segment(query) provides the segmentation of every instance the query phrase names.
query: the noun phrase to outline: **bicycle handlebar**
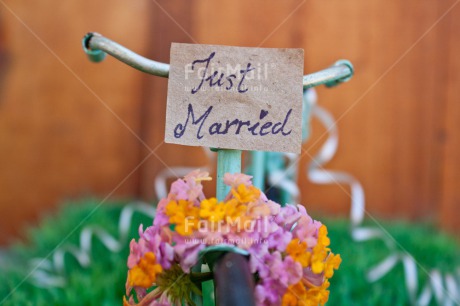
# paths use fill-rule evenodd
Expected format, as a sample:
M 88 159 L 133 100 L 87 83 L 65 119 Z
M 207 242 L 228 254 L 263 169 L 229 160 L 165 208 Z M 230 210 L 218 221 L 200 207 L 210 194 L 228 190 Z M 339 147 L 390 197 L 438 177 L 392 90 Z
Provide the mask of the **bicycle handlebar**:
M 104 60 L 106 53 L 136 69 L 152 75 L 168 78 L 170 65 L 163 63 L 148 59 L 101 35 L 97 33 L 88 33 L 83 39 L 83 48 L 92 62 L 99 62 Z M 348 60 L 339 60 L 330 67 L 314 73 L 303 76 L 303 88 L 305 89 L 324 84 L 328 87 L 331 87 L 347 81 L 352 77 L 354 72 L 353 66 Z
M 105 37 L 97 33 L 88 33 L 83 40 L 83 47 L 90 60 L 94 62 L 101 62 L 105 57 L 105 53 L 106 53 L 136 69 L 149 74 L 168 78 L 170 65 L 148 59 Z

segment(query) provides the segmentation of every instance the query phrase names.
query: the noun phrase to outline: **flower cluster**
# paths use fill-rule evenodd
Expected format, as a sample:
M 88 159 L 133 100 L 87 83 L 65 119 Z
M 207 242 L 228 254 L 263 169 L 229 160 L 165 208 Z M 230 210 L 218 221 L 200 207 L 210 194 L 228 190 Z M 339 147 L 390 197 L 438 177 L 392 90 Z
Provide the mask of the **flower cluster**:
M 131 240 L 126 289 L 128 299 L 124 298 L 124 305 L 170 305 L 185 302 L 192 305 L 191 291 L 199 294 L 200 290 L 192 278 L 191 268 L 199 262 L 201 251 L 210 246 L 219 245 L 230 245 L 248 251 L 251 272 L 256 276 L 255 296 L 258 305 L 317 305 L 326 303 L 328 299 L 329 279 L 340 265 L 341 259 L 339 255 L 334 255 L 329 248 L 330 241 L 327 235 L 327 227 L 312 219 L 301 205 L 288 205 L 284 207 L 267 199 L 265 195 L 251 183 L 251 177 L 243 174 L 226 174 L 223 182 L 232 188 L 224 200 L 220 202 L 214 198 L 205 198 L 201 181 L 209 180 L 208 174 L 197 170 L 173 183 L 168 196 L 159 202 L 153 225 L 144 230 L 140 226 L 138 242 Z

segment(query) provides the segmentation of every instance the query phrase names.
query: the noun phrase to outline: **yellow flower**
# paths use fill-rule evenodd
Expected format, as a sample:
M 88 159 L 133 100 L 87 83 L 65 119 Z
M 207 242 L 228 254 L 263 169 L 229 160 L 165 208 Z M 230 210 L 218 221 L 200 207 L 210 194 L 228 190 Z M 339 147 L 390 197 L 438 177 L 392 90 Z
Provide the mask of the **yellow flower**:
M 332 277 L 334 273 L 334 268 L 336 271 L 339 267 L 342 261 L 342 260 L 339 254 L 335 255 L 331 253 L 330 253 L 326 261 L 324 269 L 324 274 L 326 278 L 330 278 Z
M 200 205 L 200 212 L 199 214 L 201 218 L 207 219 L 212 222 L 217 222 L 221 220 L 225 217 L 225 214 L 226 208 L 224 203 L 218 203 L 217 199 L 215 198 L 209 198 L 211 199 L 206 199 L 201 202 Z
M 128 279 L 130 286 L 136 286 L 140 287 L 147 288 L 151 287 L 156 280 L 156 276 L 163 271 L 161 265 L 157 264 L 155 255 L 153 252 L 149 252 L 144 255 L 144 257 L 140 259 L 139 263 L 130 270 L 128 275 Z
M 247 203 L 255 201 L 260 197 L 260 190 L 253 186 L 251 186 L 247 187 L 246 185 L 242 184 L 241 184 L 237 187 L 236 191 L 233 187 L 231 190 L 232 193 L 235 198 L 242 203 Z
M 168 217 L 169 215 L 169 222 L 176 225 L 174 230 L 180 234 L 180 235 L 187 236 L 192 234 L 194 230 L 198 228 L 199 224 L 199 217 L 200 209 L 191 202 L 184 200 L 180 200 L 176 201 L 170 201 L 166 206 L 165 212 Z
M 332 277 L 334 273 L 334 269 L 337 270 L 341 262 L 340 255 L 335 255 L 331 253 L 329 248 L 330 240 L 327 236 L 327 228 L 323 225 L 319 228 L 318 240 L 316 245 L 311 252 L 307 251 L 307 246 L 306 242 L 302 242 L 297 238 L 293 239 L 286 247 L 286 251 L 293 259 L 301 264 L 303 268 L 310 266 L 313 273 L 318 274 L 324 273 L 325 277 L 328 278 Z
M 311 266 L 313 273 L 318 274 L 322 273 L 324 269 L 325 263 L 324 265 L 324 261 L 327 255 L 326 251 L 323 249 L 318 249 L 316 246 L 313 250 L 313 252 Z
M 306 299 L 306 295 L 307 291 L 301 281 L 295 284 L 290 286 L 289 286 L 286 292 L 283 296 L 282 301 L 282 305 L 285 306 L 292 306 L 303 305 L 302 301 Z
M 325 225 L 321 225 L 318 232 L 318 243 L 319 243 L 326 247 L 330 245 L 330 240 L 327 236 L 328 232 L 327 228 Z
M 225 203 L 225 214 L 226 218 L 232 220 L 232 221 L 239 217 L 246 215 L 246 212 L 248 208 L 247 206 L 238 202 L 239 201 L 235 199 L 231 199 L 226 202 Z
M 307 267 L 310 263 L 311 257 L 311 253 L 307 251 L 307 246 L 306 242 L 301 242 L 298 238 L 294 238 L 296 239 L 291 240 L 287 246 L 286 251 L 295 261 L 299 262 L 302 266 L 303 267 Z
M 313 306 L 324 305 L 328 301 L 329 295 L 329 291 L 327 290 L 329 286 L 328 280 L 325 280 L 321 286 L 315 287 L 306 288 L 302 282 L 297 283 L 288 287 L 288 288 L 282 299 L 282 306 L 295 306 L 299 305 L 306 306 Z
M 328 301 L 329 295 L 329 291 L 327 290 L 330 284 L 328 280 L 326 279 L 321 286 L 309 288 L 306 295 L 306 299 L 311 302 L 311 305 L 323 305 Z
M 174 226 L 174 231 L 183 236 L 189 236 L 193 234 L 194 230 L 198 228 L 199 224 L 199 220 L 193 219 L 189 218 L 191 219 L 185 219 L 187 220 L 183 223 L 176 224 L 175 228 Z
M 323 225 L 319 228 L 317 245 L 313 248 L 312 261 L 311 266 L 313 273 L 318 274 L 322 273 L 325 268 L 325 261 L 327 257 L 330 250 L 328 247 L 330 243 L 330 239 L 327 236 L 327 229 L 325 225 Z

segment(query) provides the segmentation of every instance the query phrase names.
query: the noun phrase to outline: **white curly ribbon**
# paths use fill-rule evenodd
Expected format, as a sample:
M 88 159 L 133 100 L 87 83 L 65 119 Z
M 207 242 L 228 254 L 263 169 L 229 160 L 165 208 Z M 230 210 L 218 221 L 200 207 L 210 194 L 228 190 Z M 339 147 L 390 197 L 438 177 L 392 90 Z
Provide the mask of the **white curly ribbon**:
M 269 169 L 267 180 L 270 186 L 276 187 L 282 189 L 290 195 L 292 203 L 299 202 L 300 196 L 300 190 L 297 183 L 297 179 L 298 173 L 297 168 L 298 158 L 298 154 L 288 153 L 278 153 L 282 154 L 286 162 L 286 169 L 280 170 L 275 170 Z M 310 108 L 311 110 L 312 105 L 316 104 L 317 96 L 315 89 L 309 89 L 303 92 L 303 115 L 302 113 L 303 121 L 303 138 L 306 138 L 306 131 L 308 118 Z
M 300 190 L 296 182 L 297 180 L 297 173 L 296 168 L 298 155 L 290 153 L 282 153 L 286 161 L 286 170 L 278 170 L 272 171 L 268 173 L 267 180 L 270 186 L 276 187 L 282 189 L 288 193 L 293 198 L 292 202 L 297 202 L 300 197 Z
M 51 259 L 45 258 L 36 258 L 31 260 L 30 264 L 33 268 L 31 275 L 31 279 L 32 283 L 39 287 L 47 288 L 58 287 L 65 287 L 67 284 L 65 258 L 72 256 L 84 269 L 91 264 L 92 244 L 93 237 L 97 239 L 110 251 L 114 253 L 118 252 L 127 245 L 129 232 L 132 222 L 132 218 L 134 213 L 138 212 L 153 218 L 155 215 L 155 210 L 154 206 L 141 202 L 135 202 L 124 207 L 121 212 L 118 224 L 118 238 L 114 237 L 107 231 L 101 227 L 93 225 L 84 227 L 80 234 L 79 246 L 68 244 L 59 248 L 52 253 Z
M 379 239 L 383 241 L 390 251 L 390 255 L 370 269 L 366 274 L 368 282 L 376 282 L 392 271 L 400 263 L 404 266 L 405 284 L 411 304 L 422 306 L 429 305 L 433 298 L 437 304 L 447 306 L 460 305 L 460 268 L 454 273 L 441 274 L 436 268 L 429 271 L 424 270 L 428 275 L 429 279 L 417 298 L 419 288 L 417 263 L 414 258 L 407 253 L 399 250 L 392 239 L 385 232 L 378 228 L 360 226 L 364 218 L 365 210 L 365 200 L 364 191 L 359 181 L 349 174 L 344 172 L 327 170 L 322 167 L 330 161 L 337 151 L 338 143 L 338 133 L 336 122 L 330 113 L 315 103 L 316 99 L 310 99 L 312 117 L 316 118 L 326 129 L 329 136 L 309 165 L 307 171 L 307 175 L 310 181 L 317 184 L 348 184 L 351 190 L 350 194 L 351 198 L 350 217 L 352 227 L 351 234 L 354 241 L 367 241 L 373 239 Z

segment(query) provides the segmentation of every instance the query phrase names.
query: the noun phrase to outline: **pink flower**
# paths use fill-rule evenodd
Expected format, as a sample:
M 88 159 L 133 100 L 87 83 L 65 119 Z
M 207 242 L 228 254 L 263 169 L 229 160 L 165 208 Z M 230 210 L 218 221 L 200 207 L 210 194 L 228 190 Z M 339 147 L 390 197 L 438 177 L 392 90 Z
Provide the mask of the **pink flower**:
M 142 223 L 139 228 L 139 243 L 136 244 L 134 240 L 131 243 L 131 253 L 128 259 L 128 266 L 131 268 L 138 263 L 139 259 L 147 252 L 154 252 L 158 263 L 165 269 L 169 269 L 174 258 L 174 251 L 171 245 L 171 238 L 169 233 L 169 228 L 155 227 L 156 226 L 148 227 L 144 232 Z
M 209 173 L 198 169 L 193 171 L 184 177 L 184 179 L 188 186 L 187 195 L 188 193 L 188 200 L 191 201 L 200 201 L 204 199 L 205 198 L 203 192 L 202 193 L 203 188 L 201 182 L 201 181 L 206 180 L 210 180 Z
M 271 213 L 270 208 L 266 205 L 267 204 L 259 199 L 259 201 L 248 203 L 247 208 L 248 210 L 247 215 L 255 219 L 266 217 L 270 215 Z
M 198 239 L 208 245 L 214 245 L 222 243 L 223 239 L 224 239 L 222 231 L 204 231 L 196 233 L 193 237 L 197 239 Z
M 257 305 L 276 305 L 280 304 L 282 296 L 286 290 L 286 288 L 280 284 L 277 280 L 271 279 L 264 279 L 261 283 L 256 286 L 255 291 L 255 296 Z
M 224 184 L 225 184 L 233 188 L 237 188 L 240 184 L 244 184 L 247 188 L 248 187 L 252 185 L 251 179 L 253 177 L 245 174 L 239 173 L 234 174 L 226 173 L 224 175 Z
M 282 252 L 286 249 L 287 244 L 292 240 L 292 233 L 283 229 L 282 227 L 279 227 L 276 231 L 270 234 L 267 239 L 269 248 L 272 248 Z
M 200 251 L 205 248 L 204 244 L 192 242 L 184 239 L 184 242 L 178 242 L 174 247 L 175 252 L 178 256 L 180 260 L 180 265 L 182 269 L 185 273 L 190 273 L 190 268 L 196 264 L 198 260 L 198 256 Z
M 179 179 L 172 183 L 170 191 L 168 195 L 168 200 L 187 200 L 193 202 L 199 201 L 204 199 L 203 188 L 201 184 L 201 180 L 209 180 L 210 178 L 208 172 L 203 172 L 199 170 L 195 170 L 185 176 L 183 180 Z
M 297 262 L 290 256 L 286 256 L 284 260 L 281 260 L 281 258 L 277 258 L 273 263 L 271 267 L 271 277 L 278 279 L 283 286 L 287 287 L 290 285 L 297 283 L 301 280 L 303 273 L 301 264 Z
M 145 251 L 145 242 L 142 238 L 139 242 L 138 244 L 133 238 L 130 243 L 130 254 L 128 257 L 127 265 L 129 269 L 133 268 L 139 262 L 140 258 L 144 255 Z
M 281 207 L 282 206 L 277 203 L 273 201 L 269 200 L 266 203 L 266 204 L 270 210 L 271 215 L 276 216 L 280 213 Z
M 169 223 L 169 217 L 165 214 L 165 210 L 166 206 L 168 203 L 169 202 L 168 199 L 164 198 L 165 199 L 161 199 L 157 206 L 155 217 L 153 221 L 153 225 L 160 227 L 167 226 Z
M 171 200 L 187 200 L 188 198 L 189 185 L 183 180 L 179 179 L 172 183 L 169 195 Z
M 196 169 L 185 176 L 184 179 L 187 183 L 192 182 L 197 183 L 201 185 L 201 183 L 200 182 L 204 180 L 210 180 L 209 173 L 205 171 L 201 171 L 200 169 Z
M 187 200 L 193 202 L 199 201 L 201 197 L 204 198 L 202 191 L 202 185 L 197 183 L 191 178 L 185 181 L 180 179 L 172 183 L 170 192 L 168 195 L 168 200 Z
M 298 238 L 302 241 L 306 242 L 308 247 L 311 248 L 315 246 L 317 242 L 318 231 L 322 224 L 319 222 L 314 220 L 309 216 L 305 212 L 297 222 L 292 232 L 294 237 Z
M 277 223 L 281 226 L 283 226 L 286 230 L 290 231 L 292 226 L 293 226 L 301 216 L 302 215 L 298 210 L 296 206 L 291 205 L 287 205 L 283 207 L 282 206 L 279 213 L 275 218 L 276 223 Z
M 293 260 L 289 255 L 283 260 L 281 255 L 278 251 L 271 254 L 265 254 L 264 259 L 263 267 L 260 263 L 257 269 L 261 278 L 261 283 L 256 286 L 255 293 L 257 305 L 270 305 L 279 304 L 281 298 L 286 291 L 288 286 L 299 282 L 302 278 L 303 271 L 301 265 Z
M 263 244 L 253 244 L 249 250 L 250 254 L 249 261 L 249 265 L 251 273 L 255 273 L 258 272 L 260 277 L 263 278 L 268 277 L 270 272 L 268 265 L 265 263 L 270 256 L 267 244 L 261 243 Z

